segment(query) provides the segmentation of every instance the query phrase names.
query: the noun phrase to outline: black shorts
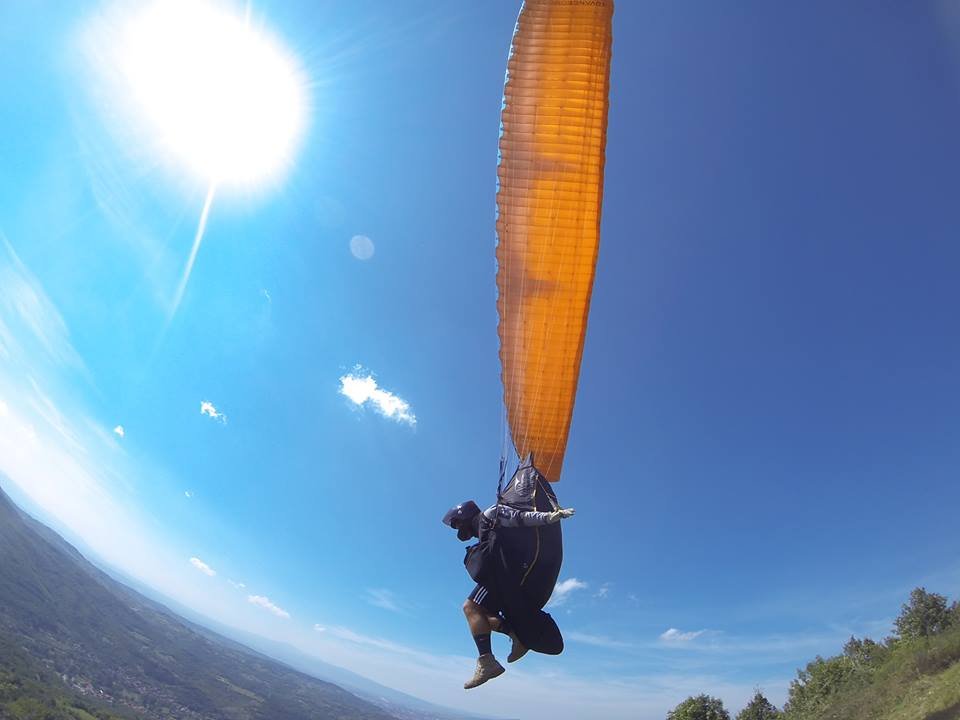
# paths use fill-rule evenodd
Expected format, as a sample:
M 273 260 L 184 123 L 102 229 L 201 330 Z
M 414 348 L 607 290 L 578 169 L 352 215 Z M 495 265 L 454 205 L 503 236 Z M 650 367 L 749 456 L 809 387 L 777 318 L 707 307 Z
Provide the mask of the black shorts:
M 500 614 L 502 610 L 502 602 L 496 593 L 479 584 L 477 584 L 473 590 L 468 596 L 469 599 L 481 606 L 491 614 L 495 616 Z

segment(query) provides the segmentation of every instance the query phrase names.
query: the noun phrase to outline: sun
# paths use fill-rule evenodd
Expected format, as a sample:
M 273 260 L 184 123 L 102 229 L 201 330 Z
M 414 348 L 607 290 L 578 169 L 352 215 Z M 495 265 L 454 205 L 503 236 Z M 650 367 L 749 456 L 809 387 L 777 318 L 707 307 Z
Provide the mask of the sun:
M 250 185 L 271 178 L 290 165 L 305 122 L 305 83 L 294 57 L 264 31 L 251 26 L 248 13 L 235 13 L 227 6 L 204 0 L 158 0 L 135 13 L 123 24 L 116 48 L 116 71 L 124 81 L 127 96 L 159 147 L 209 183 Z

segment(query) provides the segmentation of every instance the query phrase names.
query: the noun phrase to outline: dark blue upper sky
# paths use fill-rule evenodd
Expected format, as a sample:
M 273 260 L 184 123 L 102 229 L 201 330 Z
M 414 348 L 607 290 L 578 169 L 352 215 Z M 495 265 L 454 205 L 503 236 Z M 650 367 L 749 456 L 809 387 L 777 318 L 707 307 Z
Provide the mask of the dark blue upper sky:
M 12 491 L 92 553 L 207 616 L 297 645 L 408 692 L 490 715 L 582 717 L 585 706 L 610 718 L 656 717 L 691 692 L 711 692 L 737 710 L 758 683 L 779 703 L 794 670 L 818 653 L 834 653 L 851 633 L 882 636 L 913 585 L 960 594 L 955 515 L 960 438 L 960 342 L 956 328 L 960 258 L 960 15 L 950 2 L 618 2 L 616 13 L 602 241 L 583 369 L 559 499 L 578 511 L 565 527 L 564 585 L 552 608 L 569 640 L 561 658 L 532 657 L 477 695 L 462 696 L 472 645 L 458 608 L 469 587 L 458 545 L 438 520 L 448 506 L 469 497 L 493 500 L 501 418 L 493 253 L 497 130 L 506 57 L 518 3 L 350 2 L 252 3 L 251 17 L 298 59 L 308 91 L 307 129 L 286 172 L 257 189 L 218 189 L 183 302 L 173 303 L 206 196 L 207 183 L 145 147 L 100 67 L 116 16 L 97 4 L 5 3 L 0 11 L 0 408 L 0 466 Z M 381 393 L 360 408 L 342 393 L 341 377 L 373 373 Z M 405 402 L 416 423 L 376 412 L 375 398 Z M 370 237 L 376 252 L 362 261 L 349 248 L 356 235 Z M 211 402 L 227 421 L 199 413 L 201 401 Z

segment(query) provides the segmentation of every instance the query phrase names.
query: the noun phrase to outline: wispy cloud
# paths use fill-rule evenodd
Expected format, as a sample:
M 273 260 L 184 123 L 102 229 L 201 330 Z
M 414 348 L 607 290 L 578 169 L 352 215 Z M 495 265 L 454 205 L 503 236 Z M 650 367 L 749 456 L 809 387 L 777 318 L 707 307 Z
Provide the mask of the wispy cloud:
M 184 496 L 188 499 L 192 499 L 194 495 L 193 492 L 189 490 L 185 490 L 184 492 Z
M 707 630 L 689 631 L 684 632 L 676 628 L 669 628 L 658 637 L 661 641 L 669 643 L 685 643 L 690 642 L 703 635 Z
M 233 587 L 238 590 L 242 590 L 246 588 L 246 586 L 244 583 L 235 581 L 231 579 L 228 579 L 227 582 Z
M 408 402 L 393 393 L 379 387 L 374 377 L 370 374 L 359 371 L 340 377 L 340 393 L 359 406 L 369 405 L 384 417 L 412 426 L 416 425 L 417 420 Z
M 192 557 L 189 561 L 191 565 L 201 572 L 211 577 L 215 576 L 217 574 L 215 570 L 210 567 L 207 563 L 196 557 Z
M 68 366 L 85 372 L 85 367 L 70 341 L 68 328 L 63 318 L 38 281 L 22 262 L 7 239 L 0 233 L 0 288 L 4 288 L 0 296 L 0 357 L 30 362 L 32 366 L 40 357 L 57 367 Z
M 319 624 L 315 624 L 313 627 L 314 631 L 321 633 L 326 632 L 326 627 L 322 626 Z
M 248 595 L 248 602 L 252 604 L 267 610 L 276 616 L 283 619 L 290 619 L 290 614 L 289 613 L 273 603 L 268 597 L 255 595 Z
M 491 690 L 498 697 L 509 698 L 514 716 L 540 717 L 546 709 L 559 720 L 572 720 L 593 715 L 614 720 L 628 720 L 634 718 L 661 718 L 684 697 L 706 691 L 721 698 L 728 706 L 742 707 L 752 695 L 755 682 L 735 682 L 723 673 L 706 672 L 702 667 L 692 671 L 669 672 L 610 671 L 609 666 L 597 672 L 565 672 L 563 668 L 538 669 L 528 665 L 510 669 Z M 456 690 L 472 669 L 475 657 L 445 654 L 406 646 L 385 638 L 367 635 L 344 627 L 321 626 L 311 636 L 308 652 L 381 682 L 392 680 L 398 688 L 428 700 L 468 710 L 476 705 L 465 703 Z M 761 677 L 760 682 L 769 696 L 780 703 L 790 679 Z M 598 636 L 565 633 L 572 641 L 617 648 L 615 640 Z
M 70 340 L 67 322 L 39 282 L 0 234 L 0 393 L 5 407 L 0 419 L 0 484 L 27 510 L 82 549 L 186 606 L 217 612 L 221 607 L 216 583 L 196 582 L 199 569 L 186 563 L 183 554 L 173 549 L 166 529 L 128 480 L 134 476 L 152 484 L 167 482 L 168 475 L 141 458 L 134 458 L 119 450 L 120 438 L 92 414 L 84 398 L 91 397 L 91 375 Z
M 358 633 L 344 627 L 333 627 L 328 629 L 331 635 L 343 640 L 358 644 L 376 648 L 390 652 L 406 655 L 417 654 L 414 649 L 383 639 L 369 636 Z
M 397 601 L 394 593 L 385 589 L 368 589 L 366 595 L 366 599 L 369 604 L 387 610 L 399 613 L 403 611 Z
M 594 594 L 593 597 L 600 599 L 605 599 L 609 597 L 611 588 L 611 583 L 603 583 Z
M 547 605 L 549 607 L 558 607 L 566 603 L 575 591 L 588 588 L 588 584 L 576 578 L 568 578 L 568 579 L 558 582 L 555 587 L 552 595 Z
M 26 405 L 53 430 L 73 449 L 82 452 L 83 446 L 76 428 L 68 421 L 67 417 L 58 406 L 44 391 L 33 377 L 29 377 L 28 382 L 33 391 L 26 399 Z
M 212 402 L 204 400 L 200 404 L 200 411 L 201 415 L 206 415 L 213 419 L 226 425 L 227 419 L 226 415 L 219 411 Z
M 696 653 L 702 657 L 735 657 L 740 666 L 781 661 L 785 658 L 801 658 L 832 649 L 839 649 L 848 637 L 857 632 L 845 631 L 818 632 L 787 634 L 773 634 L 753 636 L 735 636 L 716 630 L 705 629 L 685 632 L 675 628 L 670 628 L 658 637 L 657 646 L 669 648 L 681 648 L 691 653 Z
M 122 425 L 118 425 L 113 428 L 113 433 L 121 438 L 125 438 L 125 430 Z
M 610 638 L 608 636 L 592 634 L 574 631 L 565 631 L 564 636 L 567 640 L 597 647 L 616 649 L 625 649 L 633 647 L 631 643 Z

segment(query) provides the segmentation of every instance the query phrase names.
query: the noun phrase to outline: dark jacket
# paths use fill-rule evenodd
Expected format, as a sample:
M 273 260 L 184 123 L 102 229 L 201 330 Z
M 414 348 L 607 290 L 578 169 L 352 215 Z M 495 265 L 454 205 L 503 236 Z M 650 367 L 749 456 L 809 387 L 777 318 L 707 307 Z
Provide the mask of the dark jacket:
M 474 519 L 480 542 L 468 548 L 465 563 L 476 581 L 493 591 L 502 599 L 504 617 L 523 644 L 531 650 L 548 654 L 559 654 L 563 648 L 563 640 L 558 627 L 550 615 L 542 610 L 552 594 L 562 564 L 562 534 L 559 521 L 550 521 L 549 514 L 559 509 L 555 493 L 541 473 L 528 461 L 519 468 L 502 494 L 498 509 L 487 510 Z

